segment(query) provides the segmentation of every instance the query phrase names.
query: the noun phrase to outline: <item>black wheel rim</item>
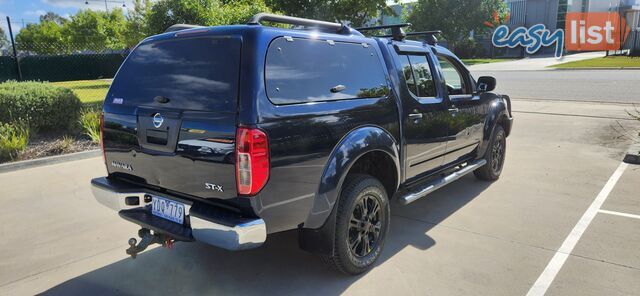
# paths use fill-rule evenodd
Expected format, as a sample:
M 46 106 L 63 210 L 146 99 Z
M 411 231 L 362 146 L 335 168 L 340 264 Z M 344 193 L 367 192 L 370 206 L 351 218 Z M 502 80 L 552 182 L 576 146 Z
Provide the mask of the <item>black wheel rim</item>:
M 357 257 L 364 257 L 370 254 L 378 245 L 382 226 L 382 215 L 381 206 L 377 198 L 371 195 L 363 195 L 357 202 L 350 217 L 348 242 L 351 252 Z
M 491 167 L 494 173 L 498 173 L 501 172 L 505 154 L 505 143 L 503 134 L 499 133 L 495 140 L 492 148 Z

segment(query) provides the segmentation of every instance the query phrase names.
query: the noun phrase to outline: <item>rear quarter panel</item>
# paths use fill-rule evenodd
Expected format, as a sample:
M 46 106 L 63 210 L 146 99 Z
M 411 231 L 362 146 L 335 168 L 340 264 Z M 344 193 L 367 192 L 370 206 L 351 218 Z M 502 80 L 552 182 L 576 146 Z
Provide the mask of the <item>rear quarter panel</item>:
M 393 98 L 378 98 L 376 99 L 360 99 L 322 103 L 311 105 L 274 106 L 271 114 L 265 116 L 264 121 L 258 126 L 269 134 L 271 165 L 270 180 L 258 197 L 254 209 L 267 223 L 268 231 L 272 232 L 289 229 L 305 221 L 309 215 L 316 199 L 321 195 L 319 186 L 330 156 L 340 141 L 351 131 L 361 127 L 375 125 L 398 137 L 398 116 Z M 365 145 L 365 143 L 357 143 L 354 145 Z M 327 201 L 332 206 L 334 201 Z
M 260 193 L 251 200 L 255 213 L 266 221 L 268 233 L 293 229 L 303 224 L 310 214 L 315 200 L 318 196 L 319 186 L 330 156 L 340 141 L 351 131 L 363 126 L 373 125 L 385 130 L 395 139 L 399 139 L 399 117 L 397 103 L 393 91 L 387 97 L 375 98 L 367 98 L 285 105 L 275 105 L 267 98 L 264 82 L 264 69 L 267 49 L 271 40 L 286 35 L 297 37 L 306 37 L 298 31 L 283 32 L 280 30 L 276 32 L 268 31 L 256 36 L 260 40 L 254 45 L 259 54 L 249 58 L 252 64 L 246 67 L 261 67 L 249 73 L 241 73 L 241 77 L 255 72 L 256 76 L 248 79 L 254 84 L 256 92 L 252 93 L 241 89 L 240 108 L 240 124 L 256 126 L 265 131 L 269 139 L 271 166 L 270 179 Z M 376 48 L 384 73 L 388 75 L 382 59 L 382 55 L 373 40 L 361 38 Z M 336 41 L 359 42 L 352 37 L 339 37 L 332 34 L 330 38 Z M 321 33 L 318 38 L 325 37 Z

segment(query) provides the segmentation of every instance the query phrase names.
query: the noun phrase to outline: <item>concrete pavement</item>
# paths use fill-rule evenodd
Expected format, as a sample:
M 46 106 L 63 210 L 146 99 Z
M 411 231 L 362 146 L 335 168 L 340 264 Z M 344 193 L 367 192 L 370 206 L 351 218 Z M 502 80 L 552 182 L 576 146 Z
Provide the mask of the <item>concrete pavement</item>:
M 258 249 L 234 253 L 198 244 L 178 243 L 173 251 L 155 247 L 132 260 L 125 255 L 126 240 L 137 232 L 137 227 L 123 220 L 93 200 L 89 187 L 90 178 L 104 174 L 102 159 L 96 158 L 0 174 L 0 227 L 3 239 L 0 244 L 0 295 L 28 295 L 41 292 L 52 295 L 86 294 L 99 295 L 139 295 L 143 294 L 196 295 L 204 294 L 353 295 L 389 294 L 430 295 L 522 295 L 527 293 L 572 229 L 620 163 L 629 142 L 616 134 L 618 122 L 629 129 L 638 127 L 636 122 L 621 119 L 630 105 L 514 99 L 513 104 L 515 119 L 513 134 L 508 138 L 507 159 L 502 178 L 494 183 L 485 183 L 468 176 L 408 206 L 393 205 L 390 237 L 376 268 L 359 277 L 343 276 L 324 266 L 317 257 L 299 250 L 295 231 L 272 235 L 265 245 Z M 640 291 L 640 231 L 640 219 L 599 213 L 580 240 L 548 290 L 548 295 L 632 295 Z M 640 204 L 637 196 L 640 167 L 629 166 L 601 209 L 640 215 Z
M 582 60 L 601 57 L 605 57 L 605 52 L 586 52 L 584 53 L 578 53 L 564 56 L 560 59 L 555 58 L 554 56 L 542 57 L 529 57 L 522 59 L 497 63 L 479 64 L 470 66 L 471 71 L 531 71 L 548 70 L 547 67 L 562 63 Z

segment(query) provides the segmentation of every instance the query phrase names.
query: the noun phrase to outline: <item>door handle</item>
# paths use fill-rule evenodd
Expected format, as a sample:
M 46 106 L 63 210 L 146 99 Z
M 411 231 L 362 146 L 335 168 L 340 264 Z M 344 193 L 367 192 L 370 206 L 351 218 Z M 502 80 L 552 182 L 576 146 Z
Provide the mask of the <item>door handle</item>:
M 451 107 L 453 108 L 449 108 L 448 111 L 451 113 L 455 113 L 459 112 L 459 109 L 456 107 Z
M 415 120 L 421 119 L 423 118 L 423 114 L 421 113 L 413 113 L 408 115 L 409 118 Z

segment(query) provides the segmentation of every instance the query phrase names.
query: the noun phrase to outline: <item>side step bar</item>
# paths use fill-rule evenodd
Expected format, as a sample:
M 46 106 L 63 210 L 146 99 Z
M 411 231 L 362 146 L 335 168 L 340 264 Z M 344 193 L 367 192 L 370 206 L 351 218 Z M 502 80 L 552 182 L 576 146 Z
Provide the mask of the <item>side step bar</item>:
M 482 159 L 469 163 L 457 171 L 443 177 L 438 178 L 420 187 L 417 191 L 413 191 L 399 198 L 399 202 L 403 205 L 406 205 L 415 201 L 456 180 L 480 167 L 481 167 L 487 163 L 486 159 Z

